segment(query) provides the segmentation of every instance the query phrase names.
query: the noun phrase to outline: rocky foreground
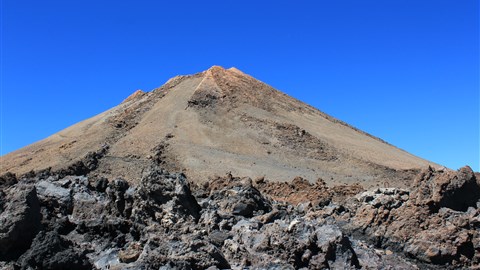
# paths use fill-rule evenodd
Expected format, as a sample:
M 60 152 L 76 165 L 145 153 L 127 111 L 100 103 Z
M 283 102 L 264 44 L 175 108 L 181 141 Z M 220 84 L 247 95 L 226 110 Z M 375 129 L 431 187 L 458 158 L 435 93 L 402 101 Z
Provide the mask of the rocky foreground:
M 48 170 L 19 177 L 8 173 L 0 178 L 0 268 L 5 269 L 258 269 L 435 269 L 480 268 L 480 189 L 479 180 L 468 166 L 456 171 L 439 171 L 429 168 L 419 174 L 409 189 L 383 188 L 365 191 L 359 186 L 345 186 L 329 187 L 320 179 L 314 185 L 298 177 L 291 183 L 275 183 L 262 179 L 237 178 L 229 175 L 215 179 L 201 186 L 191 186 L 182 173 L 170 173 L 158 167 L 152 167 L 135 186 L 122 179 L 95 178 L 79 175 L 83 170 L 52 172 Z

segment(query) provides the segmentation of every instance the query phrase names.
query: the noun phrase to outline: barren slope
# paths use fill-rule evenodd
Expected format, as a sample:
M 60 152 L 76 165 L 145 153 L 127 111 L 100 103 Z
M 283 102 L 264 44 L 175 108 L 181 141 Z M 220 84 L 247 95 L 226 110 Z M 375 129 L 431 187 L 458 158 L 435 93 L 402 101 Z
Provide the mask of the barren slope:
M 174 77 L 160 88 L 148 93 L 137 92 L 117 107 L 75 125 L 34 144 L 1 157 L 1 174 L 8 171 L 20 174 L 49 167 L 60 169 L 82 158 L 89 152 L 107 148 L 106 154 L 101 158 L 97 169 L 91 172 L 92 176 L 122 177 L 130 181 L 137 182 L 143 171 L 153 163 L 159 163 L 171 170 L 182 170 L 192 181 L 206 181 L 215 174 L 224 175 L 229 172 L 235 175 L 254 177 L 262 176 L 275 181 L 290 181 L 297 175 L 313 181 L 320 177 L 328 183 L 348 183 L 359 182 L 365 186 L 386 185 L 403 187 L 415 170 L 432 163 L 412 155 L 354 128 L 272 88 L 234 68 L 228 70 L 215 66 L 208 70 L 194 75 Z

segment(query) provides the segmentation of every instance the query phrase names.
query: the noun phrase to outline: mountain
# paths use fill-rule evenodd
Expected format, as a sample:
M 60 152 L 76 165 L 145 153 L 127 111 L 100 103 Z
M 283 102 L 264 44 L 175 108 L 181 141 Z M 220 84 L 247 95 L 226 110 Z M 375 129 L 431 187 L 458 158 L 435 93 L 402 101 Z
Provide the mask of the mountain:
M 480 269 L 480 175 L 467 166 L 453 171 L 414 156 L 282 93 L 234 68 L 213 67 L 198 74 L 175 77 L 159 88 L 148 93 L 138 90 L 114 108 L 70 127 L 41 141 L 2 157 L 0 177 L 0 269 L 317 269 Z
M 94 176 L 111 178 L 120 177 L 132 182 L 138 182 L 144 170 L 155 162 L 170 170 L 184 172 L 191 181 L 204 182 L 216 175 L 224 175 L 230 172 L 235 175 L 266 178 L 275 181 L 289 181 L 298 176 L 314 181 L 320 177 L 329 184 L 359 183 L 365 186 L 405 186 L 420 168 L 435 164 L 415 156 L 351 126 L 281 92 L 235 68 L 226 69 L 213 65 L 209 70 L 192 75 L 174 77 L 158 88 L 150 92 L 137 91 L 116 107 L 70 127 L 36 143 L 1 157 L 2 166 L 0 174 L 7 172 L 21 174 L 50 167 L 54 170 L 65 168 L 82 160 L 90 153 L 102 153 L 95 162 L 95 170 L 89 173 Z

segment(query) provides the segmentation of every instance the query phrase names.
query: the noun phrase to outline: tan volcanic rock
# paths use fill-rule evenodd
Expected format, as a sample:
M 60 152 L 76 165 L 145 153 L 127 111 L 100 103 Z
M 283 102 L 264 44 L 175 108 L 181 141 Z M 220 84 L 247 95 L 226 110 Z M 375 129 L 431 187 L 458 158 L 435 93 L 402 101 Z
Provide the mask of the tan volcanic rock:
M 434 164 L 401 150 L 276 90 L 235 68 L 225 69 L 215 66 L 206 71 L 192 75 L 180 76 L 171 79 L 163 86 L 150 92 L 137 91 L 119 105 L 103 113 L 74 125 L 43 140 L 1 157 L 0 175 L 8 171 L 19 174 L 51 167 L 55 170 L 65 167 L 83 158 L 89 152 L 93 152 L 108 146 L 108 151 L 99 161 L 98 168 L 91 173 L 98 176 L 121 177 L 133 182 L 138 181 L 144 169 L 156 161 L 168 169 L 182 171 L 193 181 L 206 181 L 215 175 L 224 175 L 229 172 L 235 175 L 253 177 L 261 176 L 274 181 L 289 181 L 297 176 L 313 181 L 322 177 L 327 183 L 346 184 L 358 182 L 366 187 L 373 186 L 407 186 L 418 169 Z
M 122 103 L 124 103 L 140 98 L 145 95 L 145 92 L 139 89 L 140 90 L 137 90 L 123 101 Z

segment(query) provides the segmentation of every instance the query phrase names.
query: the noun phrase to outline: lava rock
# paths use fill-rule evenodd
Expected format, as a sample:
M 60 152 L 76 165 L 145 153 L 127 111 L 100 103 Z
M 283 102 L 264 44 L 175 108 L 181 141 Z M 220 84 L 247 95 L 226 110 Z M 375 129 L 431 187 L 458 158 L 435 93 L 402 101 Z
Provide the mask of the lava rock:
M 237 203 L 233 208 L 232 213 L 235 215 L 240 215 L 246 217 L 250 217 L 253 215 L 254 207 L 252 204 L 241 203 Z
M 180 218 L 192 218 L 197 221 L 200 216 L 200 212 L 201 208 L 192 193 L 188 182 L 183 174 L 173 175 L 164 172 L 163 170 L 154 169 L 143 177 L 135 195 L 135 199 L 134 212 L 137 217 L 141 219 L 148 217 L 156 219 L 161 218 L 160 215 L 165 218 L 165 223 L 175 223 Z
M 218 190 L 213 190 L 210 196 L 209 195 L 210 202 L 214 202 L 215 208 L 219 208 L 222 212 L 242 216 L 249 218 L 255 215 L 261 215 L 270 212 L 272 208 L 270 201 L 265 198 L 258 189 L 251 185 L 251 180 L 249 181 L 239 179 L 235 179 L 232 186 L 226 186 L 225 188 Z
M 0 260 L 9 260 L 17 258 L 26 250 L 28 249 L 33 239 L 41 227 L 40 205 L 34 185 L 22 184 L 18 184 L 5 190 L 4 209 L 0 214 Z
M 71 212 L 72 205 L 72 201 L 71 190 L 66 188 L 61 187 L 61 186 L 54 183 L 47 181 L 43 180 L 35 184 L 35 186 L 37 191 L 38 197 L 42 204 L 46 205 L 52 209 L 57 209 L 66 213 Z
M 466 166 L 456 171 L 444 171 L 438 172 L 430 167 L 422 172 L 415 180 L 412 187 L 413 191 L 410 198 L 418 205 L 428 205 L 433 212 L 437 211 L 442 207 L 446 207 L 460 211 L 466 211 L 471 206 L 476 206 L 477 201 L 480 199 L 480 187 L 478 184 L 474 173 L 470 167 Z
M 223 244 L 225 241 L 227 239 L 231 237 L 229 233 L 222 231 L 215 231 L 211 233 L 210 232 L 209 237 L 210 241 L 214 244 L 219 247 L 223 246 Z
M 424 263 L 438 265 L 454 265 L 454 268 L 476 266 L 480 263 L 480 257 L 475 246 L 475 241 L 479 236 L 477 217 L 480 214 L 476 204 L 478 200 L 478 186 L 476 178 L 470 168 L 464 167 L 457 172 L 449 171 L 439 171 L 429 168 L 420 173 L 413 184 L 410 192 L 403 190 L 387 188 L 365 192 L 357 196 L 358 204 L 352 203 L 348 205 L 351 218 L 346 220 L 344 229 L 354 235 L 361 235 L 365 236 L 378 247 L 402 251 L 409 257 Z
M 102 180 L 90 187 L 87 176 L 60 175 L 53 172 L 45 179 L 34 175 L 0 191 L 0 268 L 49 269 L 191 269 L 354 269 L 362 267 L 368 269 L 468 268 L 480 266 L 480 211 L 478 203 L 472 204 L 476 197 L 458 198 L 465 188 L 478 181 L 467 168 L 457 172 L 428 170 L 419 177 L 427 182 L 417 181 L 411 189 L 379 188 L 362 193 L 360 188 L 328 187 L 322 181 L 312 184 L 299 177 L 292 183 L 271 184 L 267 179 L 256 186 L 249 178 L 234 177 L 230 174 L 197 188 L 200 204 L 193 195 L 185 175 L 178 173 L 170 173 L 153 165 L 136 185 L 119 178 L 112 181 Z M 298 193 L 293 201 L 276 201 L 284 195 L 303 191 L 309 193 L 310 197 Z M 318 204 L 316 200 L 325 195 L 330 199 L 328 205 Z M 72 211 L 57 211 L 72 205 Z M 344 197 L 337 201 L 335 193 Z
M 73 243 L 70 241 L 65 239 L 56 232 L 54 230 L 49 232 L 40 232 L 34 240 L 30 248 L 19 260 L 21 264 L 22 268 L 26 269 L 30 267 L 36 269 L 70 269 L 75 270 L 92 269 L 92 266 L 83 252 L 78 251 L 73 247 Z
M 142 252 L 142 246 L 140 245 L 141 244 L 136 242 L 130 244 L 127 249 L 120 251 L 118 255 L 120 261 L 126 263 L 130 263 L 136 261 L 139 257 Z
M 100 192 L 105 192 L 106 188 L 107 190 L 108 184 L 109 184 L 108 179 L 101 177 L 103 178 L 98 179 L 95 184 L 95 190 L 99 191 Z
M 0 187 L 5 188 L 6 188 L 15 184 L 18 182 L 16 175 L 10 172 L 8 172 L 0 176 Z

